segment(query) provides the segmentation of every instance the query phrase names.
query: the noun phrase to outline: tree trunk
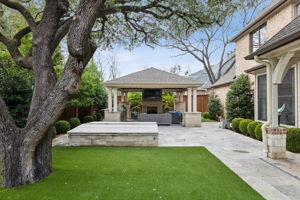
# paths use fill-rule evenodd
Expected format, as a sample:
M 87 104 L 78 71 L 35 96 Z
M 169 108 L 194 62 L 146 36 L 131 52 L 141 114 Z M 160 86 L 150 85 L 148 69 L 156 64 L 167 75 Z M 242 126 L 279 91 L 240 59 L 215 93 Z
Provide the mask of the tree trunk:
M 17 186 L 21 184 L 21 164 L 20 153 L 21 149 L 20 146 L 15 144 L 13 146 L 11 140 L 9 143 L 6 139 L 6 145 L 5 143 L 4 148 L 1 149 L 1 154 L 2 160 L 1 158 L 2 164 L 2 182 L 3 186 L 7 188 L 11 188 Z
M 21 185 L 33 183 L 49 175 L 52 168 L 51 147 L 53 133 L 51 128 L 63 111 L 70 98 L 79 90 L 81 74 L 96 50 L 96 47 L 90 39 L 90 33 L 97 17 L 99 8 L 104 5 L 104 1 L 98 0 L 82 0 L 77 13 L 77 17 L 73 19 L 68 36 L 68 49 L 70 54 L 64 69 L 61 79 L 56 83 L 54 71 L 52 67 L 51 54 L 51 41 L 48 40 L 55 34 L 51 30 L 56 28 L 55 20 L 53 21 L 51 17 L 45 18 L 50 20 L 43 23 L 43 19 L 39 24 L 40 30 L 34 33 L 32 56 L 33 63 L 33 67 L 35 74 L 35 87 L 31 106 L 27 124 L 25 128 L 21 129 L 17 129 L 11 116 L 4 102 L 0 97 L 0 149 L 2 153 L 3 169 L 3 185 L 7 188 L 15 187 Z M 46 8 L 52 6 L 59 5 L 47 0 Z M 54 13 L 49 11 L 43 13 L 50 16 Z M 47 40 L 41 36 L 47 32 Z M 50 32 L 44 28 L 50 26 Z
M 47 132 L 46 134 L 39 144 L 36 149 L 35 156 L 35 163 L 36 167 L 35 172 L 35 179 L 38 180 L 39 180 L 50 175 L 52 171 L 52 140 L 54 133 L 54 132 L 53 128 L 50 128 Z

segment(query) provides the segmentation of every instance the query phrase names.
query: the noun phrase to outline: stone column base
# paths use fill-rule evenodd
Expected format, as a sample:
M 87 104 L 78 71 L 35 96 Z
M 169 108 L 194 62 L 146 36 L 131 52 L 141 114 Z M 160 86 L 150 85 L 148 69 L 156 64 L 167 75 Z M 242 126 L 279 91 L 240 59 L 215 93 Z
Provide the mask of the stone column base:
M 201 127 L 201 114 L 200 112 L 194 113 L 186 112 L 183 114 L 184 126 L 187 127 Z
M 281 128 L 279 127 L 277 128 L 268 128 L 266 129 L 267 133 L 267 138 L 268 150 L 268 157 L 275 159 L 287 158 L 286 157 L 286 139 L 287 131 L 289 131 L 285 128 Z
M 121 122 L 121 112 L 110 112 L 107 110 L 105 110 L 105 112 L 104 121 L 109 122 Z

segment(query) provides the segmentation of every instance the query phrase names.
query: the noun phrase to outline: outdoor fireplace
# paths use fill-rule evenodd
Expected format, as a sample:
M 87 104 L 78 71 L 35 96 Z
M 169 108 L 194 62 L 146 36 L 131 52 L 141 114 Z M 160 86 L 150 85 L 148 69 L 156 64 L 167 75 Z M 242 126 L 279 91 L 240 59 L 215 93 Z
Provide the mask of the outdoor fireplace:
M 147 114 L 157 114 L 158 112 L 158 111 L 157 107 L 147 107 Z

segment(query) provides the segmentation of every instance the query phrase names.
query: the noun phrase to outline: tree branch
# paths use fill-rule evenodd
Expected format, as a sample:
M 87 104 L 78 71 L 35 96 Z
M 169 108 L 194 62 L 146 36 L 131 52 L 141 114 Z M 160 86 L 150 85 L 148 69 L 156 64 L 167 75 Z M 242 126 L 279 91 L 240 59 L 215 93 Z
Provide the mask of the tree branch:
M 2 42 L 7 48 L 9 52 L 14 60 L 16 64 L 24 68 L 31 69 L 32 69 L 32 62 L 30 57 L 23 57 L 16 44 L 19 44 L 19 42 L 13 42 L 17 40 L 15 40 L 11 41 L 7 39 L 4 35 L 0 33 L 0 42 Z M 17 37 L 17 38 L 20 37 L 21 34 L 20 33 Z
M 16 128 L 15 122 L 12 117 L 4 101 L 0 95 L 0 134 L 3 134 L 7 128 L 7 127 L 15 129 Z
M 35 20 L 34 19 L 29 11 L 21 4 L 17 2 L 9 0 L 0 0 L 0 4 L 1 3 L 6 6 L 10 8 L 18 11 L 25 19 L 32 30 L 35 30 L 36 26 Z

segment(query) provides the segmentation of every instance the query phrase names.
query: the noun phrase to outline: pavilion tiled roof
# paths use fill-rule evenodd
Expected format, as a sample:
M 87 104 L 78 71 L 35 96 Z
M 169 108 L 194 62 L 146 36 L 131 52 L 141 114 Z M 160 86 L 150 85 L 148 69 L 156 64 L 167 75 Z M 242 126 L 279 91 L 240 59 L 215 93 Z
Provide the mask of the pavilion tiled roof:
M 152 67 L 144 70 L 140 71 L 118 78 L 104 82 L 104 85 L 125 84 L 177 84 L 199 84 L 200 87 L 202 85 L 202 83 L 188 78 L 186 77 L 180 76 L 176 74 L 168 72 L 155 68 Z

